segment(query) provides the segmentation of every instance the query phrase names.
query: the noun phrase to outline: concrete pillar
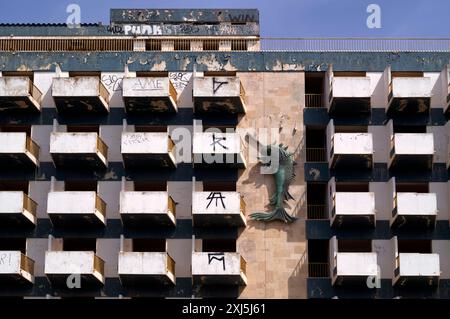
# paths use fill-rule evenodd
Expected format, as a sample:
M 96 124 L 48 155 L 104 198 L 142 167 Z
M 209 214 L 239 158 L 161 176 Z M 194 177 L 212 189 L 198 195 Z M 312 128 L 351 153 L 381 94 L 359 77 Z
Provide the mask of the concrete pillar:
M 260 41 L 258 40 L 251 40 L 247 41 L 247 51 L 260 51 L 261 49 L 260 45 Z
M 199 40 L 192 40 L 194 41 L 190 41 L 190 50 L 193 51 L 203 51 L 203 41 Z
M 161 51 L 174 51 L 174 41 L 168 40 L 162 40 L 161 43 Z
M 219 51 L 231 51 L 231 41 L 229 40 L 221 40 L 219 43 Z
M 133 43 L 133 51 L 142 52 L 146 51 L 146 45 L 145 40 L 134 40 Z

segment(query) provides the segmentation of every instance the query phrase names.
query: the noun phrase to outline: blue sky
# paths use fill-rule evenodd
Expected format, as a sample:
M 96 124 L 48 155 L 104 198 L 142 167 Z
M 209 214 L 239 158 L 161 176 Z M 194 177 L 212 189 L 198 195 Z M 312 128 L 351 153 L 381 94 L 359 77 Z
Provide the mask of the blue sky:
M 145 0 L 11 0 L 1 0 L 0 11 L 0 22 L 6 23 L 33 22 L 65 22 L 67 18 L 66 8 L 69 3 L 77 3 L 81 8 L 81 23 L 98 22 L 109 23 L 109 8 L 256 8 L 260 9 L 261 27 L 261 34 L 265 36 L 296 37 L 450 37 L 450 0 L 276 0 Z M 372 3 L 378 4 L 381 8 L 381 29 L 369 29 L 366 25 L 366 20 L 369 15 L 366 11 L 367 6 Z

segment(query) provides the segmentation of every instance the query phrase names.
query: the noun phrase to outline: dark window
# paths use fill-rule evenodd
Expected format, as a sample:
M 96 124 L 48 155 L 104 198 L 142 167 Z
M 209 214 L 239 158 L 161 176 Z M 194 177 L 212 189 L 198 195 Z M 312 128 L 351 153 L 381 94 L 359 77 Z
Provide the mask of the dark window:
M 362 253 L 367 252 L 372 252 L 372 245 L 371 240 L 345 240 L 339 239 L 338 242 L 338 252 L 358 252 Z
M 235 239 L 203 239 L 202 242 L 202 251 L 205 252 L 236 252 L 236 243 Z
M 167 132 L 167 126 L 163 126 L 145 125 L 136 125 L 135 128 L 135 132 Z
M 73 132 L 75 133 L 80 132 L 95 133 L 99 134 L 99 125 L 67 125 L 67 132 Z
M 166 240 L 164 239 L 154 239 L 140 238 L 138 239 L 136 238 L 132 240 L 133 242 L 133 251 L 136 252 L 165 252 L 166 250 Z
M 424 125 L 416 125 L 412 126 L 402 125 L 395 125 L 394 128 L 394 133 L 426 133 L 426 126 Z
M 28 194 L 29 190 L 29 182 L 27 181 L 0 181 L 0 191 L 21 191 L 25 193 L 26 194 Z
M 96 238 L 64 238 L 63 241 L 63 250 L 66 251 L 96 251 Z
M 146 51 L 161 51 L 162 49 L 162 44 L 161 40 L 157 39 L 150 39 L 146 41 Z
M 155 72 L 145 71 L 137 71 L 136 74 L 137 77 L 168 77 L 168 72 L 159 72 L 153 71 Z
M 91 76 L 95 76 L 99 78 L 100 78 L 101 74 L 101 72 L 97 71 L 70 71 L 69 73 L 69 77 L 78 77 Z
M 392 77 L 423 77 L 423 72 L 419 71 L 392 71 L 391 74 Z
M 21 251 L 24 255 L 26 252 L 26 238 L 2 238 L 0 241 L 0 251 Z
M 175 39 L 174 42 L 174 50 L 177 51 L 190 51 L 190 40 L 186 39 Z
M 65 190 L 66 191 L 97 191 L 97 181 L 71 181 L 69 180 L 64 182 Z
M 322 94 L 323 92 L 323 85 L 325 76 L 325 72 L 306 72 L 305 75 L 305 93 L 308 94 Z
M 344 182 L 340 182 L 336 183 L 336 191 L 339 192 L 369 192 L 369 182 L 350 183 Z
M 231 50 L 234 51 L 248 51 L 247 40 L 239 39 L 235 39 L 237 40 L 231 40 Z
M 425 254 L 432 253 L 432 245 L 431 240 L 398 240 L 398 252 L 401 253 L 423 253 Z
M 137 191 L 167 191 L 167 181 L 134 181 L 134 190 Z
M 219 51 L 219 41 L 217 40 L 203 40 L 203 50 L 206 51 Z
M 397 192 L 407 192 L 424 193 L 428 193 L 429 191 L 429 187 L 428 183 L 396 183 L 396 185 L 395 187 Z
M 366 72 L 362 71 L 336 71 L 338 72 L 333 72 L 333 76 L 338 77 L 366 77 Z
M 326 132 L 325 128 L 306 128 L 306 147 L 309 148 L 325 148 L 326 146 Z
M 31 137 L 31 125 L 6 125 L 0 127 L 0 132 L 25 132 L 27 136 Z
M 236 76 L 236 72 L 234 71 L 205 71 L 204 74 L 205 77 L 213 77 L 211 76 L 220 77 L 232 77 Z
M 335 133 L 367 133 L 368 131 L 368 126 L 335 126 Z
M 327 240 L 309 240 L 308 243 L 308 261 L 311 263 L 328 263 L 329 257 L 329 241 Z
M 207 192 L 209 191 L 213 192 L 228 191 L 235 192 L 236 190 L 236 182 L 216 181 L 203 181 L 203 191 Z

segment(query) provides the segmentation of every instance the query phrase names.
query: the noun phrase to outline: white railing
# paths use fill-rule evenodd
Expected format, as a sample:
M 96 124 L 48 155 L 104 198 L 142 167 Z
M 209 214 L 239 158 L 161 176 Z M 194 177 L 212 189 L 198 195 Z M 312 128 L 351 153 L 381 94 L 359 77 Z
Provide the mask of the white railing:
M 450 52 L 450 38 L 260 38 L 260 45 L 261 51 L 294 51 L 317 52 L 333 52 L 337 51 L 348 52 L 389 52 L 393 51 L 410 52 Z

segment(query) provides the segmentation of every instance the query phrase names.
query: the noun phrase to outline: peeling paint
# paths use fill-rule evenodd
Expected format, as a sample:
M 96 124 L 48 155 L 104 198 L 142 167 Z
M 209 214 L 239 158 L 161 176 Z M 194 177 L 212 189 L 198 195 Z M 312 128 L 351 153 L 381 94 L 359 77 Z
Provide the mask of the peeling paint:
M 154 70 L 174 72 L 181 71 L 192 71 L 196 63 L 198 72 L 208 71 L 229 70 L 264 72 L 278 71 L 282 72 L 303 71 L 327 71 L 328 65 L 332 63 L 335 71 L 353 71 L 382 72 L 390 64 L 394 71 L 410 71 L 441 72 L 444 67 L 450 63 L 450 52 L 406 52 L 393 54 L 381 52 L 327 52 L 323 53 L 311 52 L 174 52 L 92 52 L 88 54 L 81 52 L 75 52 L 71 54 L 51 52 L 40 53 L 32 52 L 22 52 L 14 54 L 7 52 L 0 52 L 0 71 L 38 70 L 55 71 L 56 65 L 60 65 L 62 71 L 84 71 L 101 70 L 105 72 L 123 72 L 124 65 L 128 65 L 130 72 Z
M 166 62 L 166 61 L 162 60 L 164 61 L 159 62 L 158 64 L 154 64 L 151 69 L 151 71 L 165 71 L 167 69 Z

